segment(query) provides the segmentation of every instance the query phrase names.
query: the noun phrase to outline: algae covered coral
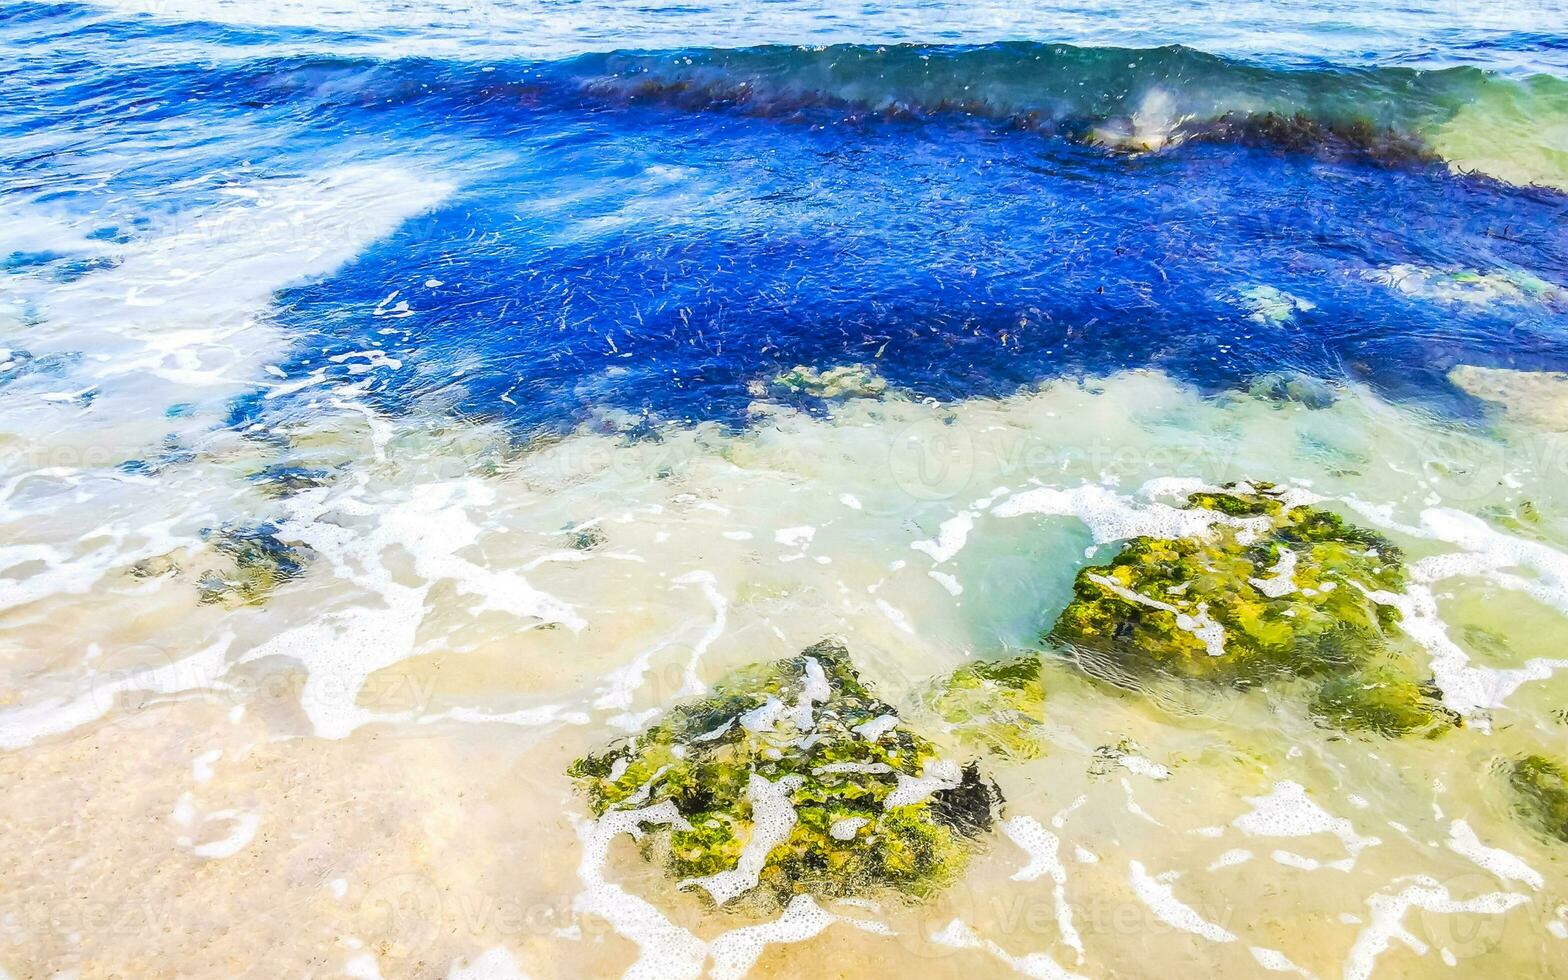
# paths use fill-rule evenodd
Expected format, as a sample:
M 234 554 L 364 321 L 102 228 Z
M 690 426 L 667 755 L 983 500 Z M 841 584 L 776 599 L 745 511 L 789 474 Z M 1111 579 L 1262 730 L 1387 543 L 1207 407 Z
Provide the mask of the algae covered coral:
M 644 835 L 642 852 L 688 888 L 701 888 L 720 906 L 751 892 L 783 903 L 796 894 L 843 896 L 889 891 L 918 899 L 955 880 L 996 817 L 1001 795 L 973 764 L 966 767 L 940 757 L 933 743 L 907 729 L 892 708 L 874 696 L 858 676 L 843 645 L 825 640 L 788 659 L 744 668 L 725 677 L 709 696 L 681 705 L 638 736 L 573 762 L 568 772 L 582 787 L 595 816 L 672 802 L 682 820 Z
M 1073 597 L 1047 636 L 1133 675 L 1164 675 L 1244 689 L 1283 679 L 1313 679 L 1322 683 L 1313 702 L 1314 714 L 1332 727 L 1390 735 L 1440 730 L 1455 719 L 1438 704 L 1430 687 L 1418 683 L 1399 639 L 1397 608 L 1377 601 L 1380 594 L 1401 592 L 1407 579 L 1401 551 L 1381 535 L 1348 523 L 1332 512 L 1296 501 L 1283 489 L 1263 483 L 1233 485 L 1189 495 L 1184 506 L 1214 513 L 1208 534 L 1189 538 L 1133 537 L 1109 565 L 1083 568 L 1075 579 Z

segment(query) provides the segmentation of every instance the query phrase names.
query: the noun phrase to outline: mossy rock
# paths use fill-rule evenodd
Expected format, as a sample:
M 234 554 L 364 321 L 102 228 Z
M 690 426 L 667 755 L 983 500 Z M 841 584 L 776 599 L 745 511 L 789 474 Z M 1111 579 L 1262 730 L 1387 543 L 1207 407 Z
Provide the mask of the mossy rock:
M 1522 818 L 1542 832 L 1562 842 L 1568 843 L 1568 774 L 1563 767 L 1540 755 L 1530 755 L 1512 761 L 1506 768 L 1506 774 L 1514 796 L 1515 810 Z
M 1009 659 L 966 664 L 928 687 L 921 696 L 921 702 L 950 726 L 952 733 L 964 743 L 1010 759 L 1028 759 L 1041 755 L 1045 741 L 1045 695 L 1039 655 L 1031 654 Z
M 230 561 L 227 569 L 207 571 L 199 580 L 200 600 L 204 603 L 224 603 L 240 605 L 256 605 L 265 601 L 278 586 L 301 575 L 312 555 L 307 549 L 290 546 L 278 538 L 276 526 L 264 524 L 253 527 L 225 526 L 221 528 L 204 530 L 202 534 L 212 548 Z
M 1454 720 L 1413 676 L 1415 670 L 1403 653 L 1398 610 L 1375 601 L 1368 592 L 1401 592 L 1407 583 L 1402 554 L 1388 539 L 1316 507 L 1290 503 L 1284 491 L 1270 484 L 1232 484 L 1218 490 L 1190 494 L 1185 505 L 1221 515 L 1207 535 L 1193 538 L 1133 537 L 1110 565 L 1083 568 L 1075 580 L 1073 597 L 1046 638 L 1086 651 L 1135 676 L 1160 675 L 1244 689 L 1283 679 L 1317 679 L 1329 682 L 1318 692 L 1317 714 L 1328 723 L 1353 731 L 1395 735 L 1441 728 Z
M 973 764 L 964 769 L 939 757 L 933 743 L 911 731 L 860 680 L 843 645 L 824 640 L 790 659 L 741 669 L 721 680 L 711 695 L 676 707 L 663 720 L 636 736 L 572 763 L 567 773 L 577 781 L 595 815 L 671 802 L 685 822 L 651 831 L 641 838 L 642 852 L 688 888 L 702 889 L 720 906 L 744 895 L 757 895 L 780 905 L 802 892 L 831 898 L 893 892 L 914 900 L 930 895 L 958 878 L 996 817 L 1001 795 Z

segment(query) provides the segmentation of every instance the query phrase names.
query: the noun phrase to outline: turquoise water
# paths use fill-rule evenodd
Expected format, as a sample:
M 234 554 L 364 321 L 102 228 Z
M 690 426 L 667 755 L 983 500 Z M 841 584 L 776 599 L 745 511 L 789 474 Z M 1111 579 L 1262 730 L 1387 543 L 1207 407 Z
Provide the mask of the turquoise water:
M 1568 885 L 1552 767 L 1563 761 L 1562 618 L 1568 615 L 1568 8 L 1560 4 L 1360 4 L 328 3 L 119 0 L 0 8 L 0 770 L 13 776 L 15 823 L 1 830 L 0 976 L 793 976 L 802 975 L 1256 976 L 1557 975 L 1568 967 Z M 1279 522 L 1327 512 L 1350 524 L 1352 553 L 1235 516 L 1284 487 Z M 828 637 L 874 694 L 816 691 Z M 1102 638 L 1058 626 L 1097 600 L 1113 611 Z M 1271 650 L 1262 674 L 1214 666 L 1252 643 Z M 820 764 L 881 765 L 824 792 Z M 1362 715 L 1363 698 L 1387 696 L 1420 716 Z M 1146 546 L 1164 558 L 1141 578 L 1125 565 Z M 973 671 L 1034 678 L 1021 694 Z M 1314 633 L 1319 606 L 1353 623 Z

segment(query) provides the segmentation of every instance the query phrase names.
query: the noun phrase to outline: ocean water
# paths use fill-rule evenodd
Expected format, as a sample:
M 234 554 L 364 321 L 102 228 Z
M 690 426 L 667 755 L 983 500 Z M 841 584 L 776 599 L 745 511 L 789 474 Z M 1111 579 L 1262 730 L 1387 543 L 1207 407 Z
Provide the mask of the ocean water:
M 0 7 L 0 977 L 862 977 L 1555 976 L 1568 974 L 1568 811 L 1544 825 L 1507 774 L 1522 757 L 1568 757 L 1568 18 L 1564 3 L 786 3 L 108 0 Z M 593 807 L 572 762 L 660 724 L 746 666 L 788 658 L 834 637 L 879 697 L 952 763 L 975 763 L 1001 801 L 959 873 L 923 890 L 805 887 L 771 902 L 739 860 L 737 902 L 664 873 L 655 817 Z M 1206 540 L 1219 525 L 1182 499 L 1235 481 L 1274 484 L 1398 545 L 1409 573 L 1402 592 L 1371 595 L 1447 724 L 1431 738 L 1348 731 L 1326 722 L 1300 679 L 1221 685 L 1111 672 L 1049 634 L 1081 582 L 1139 537 Z M 1038 666 L 1045 708 L 1023 758 L 977 749 L 925 697 L 955 670 L 1022 657 Z M 758 841 L 769 811 L 760 795 L 746 805 Z

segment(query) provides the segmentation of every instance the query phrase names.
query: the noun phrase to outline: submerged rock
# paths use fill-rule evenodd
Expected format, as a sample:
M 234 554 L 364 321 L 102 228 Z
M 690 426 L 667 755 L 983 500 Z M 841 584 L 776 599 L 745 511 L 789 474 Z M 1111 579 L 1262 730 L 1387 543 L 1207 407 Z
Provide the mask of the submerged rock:
M 1407 580 L 1400 551 L 1381 535 L 1345 522 L 1332 512 L 1291 502 L 1284 491 L 1267 484 L 1231 485 L 1219 491 L 1191 494 L 1186 506 L 1216 512 L 1216 521 L 1206 536 L 1190 538 L 1133 537 L 1109 565 L 1082 568 L 1074 583 L 1074 595 L 1047 637 L 1089 652 L 1134 675 L 1157 674 L 1245 689 L 1280 679 L 1317 679 L 1325 682 L 1314 704 L 1319 718 L 1345 730 L 1397 734 L 1439 727 L 1451 719 L 1390 642 L 1397 635 L 1398 611 L 1373 599 L 1372 592 L 1401 592 Z
M 1568 431 L 1568 373 L 1518 370 L 1460 365 L 1449 371 L 1448 378 L 1456 387 L 1472 396 L 1499 406 L 1506 415 L 1518 421 L 1556 431 Z
M 562 530 L 569 547 L 575 550 L 584 551 L 594 550 L 607 542 L 607 535 L 601 526 L 595 522 L 581 525 L 570 525 Z
M 1540 755 L 1531 755 L 1512 761 L 1507 767 L 1506 776 L 1515 795 L 1515 809 L 1520 816 L 1544 833 L 1568 844 L 1568 774 L 1563 767 Z
M 821 370 L 801 364 L 773 378 L 773 386 L 794 393 L 825 399 L 860 398 L 876 398 L 884 394 L 888 386 L 886 381 L 877 375 L 872 368 L 862 365 L 844 365 Z
M 1309 409 L 1318 410 L 1330 407 L 1338 400 L 1338 392 L 1327 382 L 1300 372 L 1282 371 L 1258 376 L 1252 381 L 1248 388 L 1249 393 L 1258 398 L 1282 404 L 1299 404 Z
M 200 598 L 203 603 L 225 602 L 254 605 L 265 601 L 279 585 L 302 574 L 311 556 L 306 549 L 290 546 L 277 537 L 277 527 L 264 524 L 253 528 L 228 526 L 202 531 L 211 548 L 231 561 L 229 569 L 208 571 L 199 579 Z
M 1506 268 L 1485 272 L 1469 269 L 1438 269 L 1405 264 L 1397 264 L 1367 273 L 1367 278 L 1404 294 L 1444 303 L 1486 306 L 1500 302 L 1521 303 L 1538 303 L 1558 305 L 1568 302 L 1568 291 L 1523 270 Z
M 1541 522 L 1541 513 L 1533 501 L 1526 499 L 1512 507 L 1496 506 L 1489 508 L 1484 512 L 1487 518 L 1516 533 L 1531 535 L 1538 535 Z
M 1432 684 L 1421 684 L 1393 668 L 1374 668 L 1331 678 L 1320 686 L 1311 705 L 1313 714 L 1330 726 L 1347 732 L 1361 732 L 1393 737 L 1415 734 L 1436 736 L 1461 723 L 1462 718 L 1441 704 L 1441 693 Z
M 890 706 L 877 699 L 859 679 L 842 644 L 825 640 L 786 660 L 744 668 L 725 677 L 710 696 L 681 705 L 640 735 L 574 762 L 567 772 L 580 784 L 595 815 L 673 803 L 681 822 L 648 832 L 640 841 L 644 856 L 661 865 L 686 888 L 702 888 L 719 906 L 752 892 L 782 904 L 801 893 L 838 897 L 888 891 L 919 899 L 955 880 L 996 818 L 1001 795 L 973 764 L 965 768 L 939 757 L 933 744 L 906 728 Z
M 928 688 L 920 700 L 950 726 L 953 733 L 963 742 L 1007 758 L 1024 759 L 1040 756 L 1047 736 L 1044 726 L 1045 691 L 1041 675 L 1041 663 L 1038 655 L 1031 654 L 1006 660 L 974 663 L 962 666 Z
M 116 467 L 120 472 L 137 476 L 157 476 L 169 468 L 190 463 L 197 458 L 197 452 L 183 445 L 177 437 L 170 435 L 165 437 L 159 451 L 147 457 L 123 461 Z
M 332 477 L 330 470 L 285 464 L 273 464 L 250 474 L 246 477 L 266 496 L 277 498 L 286 498 L 311 489 L 315 489 L 330 485 Z
M 1317 307 L 1310 301 L 1266 284 L 1258 284 L 1241 289 L 1237 294 L 1238 301 L 1247 309 L 1249 317 L 1255 323 L 1268 326 L 1280 326 L 1292 322 L 1298 312 L 1308 312 Z

